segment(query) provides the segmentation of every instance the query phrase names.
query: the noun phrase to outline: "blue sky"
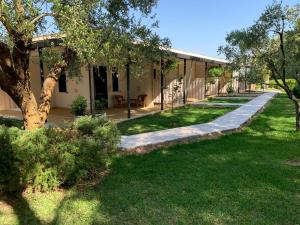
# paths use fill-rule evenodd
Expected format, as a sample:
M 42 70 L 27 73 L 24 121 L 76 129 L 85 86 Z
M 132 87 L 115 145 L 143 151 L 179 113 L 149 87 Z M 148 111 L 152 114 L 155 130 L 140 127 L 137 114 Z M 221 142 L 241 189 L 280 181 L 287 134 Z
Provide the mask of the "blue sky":
M 272 0 L 183 0 L 160 0 L 155 12 L 160 23 L 160 27 L 157 32 L 163 37 L 169 37 L 172 42 L 172 47 L 183 50 L 199 53 L 210 56 L 220 57 L 217 52 L 218 46 L 224 44 L 226 34 L 235 29 L 243 28 L 252 24 L 259 16 L 263 11 L 267 5 L 272 3 Z M 283 0 L 283 4 L 294 5 L 300 2 L 300 0 Z

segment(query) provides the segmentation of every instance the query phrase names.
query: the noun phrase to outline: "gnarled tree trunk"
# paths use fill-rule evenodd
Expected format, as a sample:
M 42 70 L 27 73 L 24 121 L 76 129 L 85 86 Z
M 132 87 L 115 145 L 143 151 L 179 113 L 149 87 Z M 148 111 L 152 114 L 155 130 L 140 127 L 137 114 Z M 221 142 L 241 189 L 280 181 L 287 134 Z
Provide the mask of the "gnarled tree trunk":
M 42 91 L 40 97 L 39 115 L 41 120 L 41 124 L 45 124 L 49 114 L 51 106 L 51 100 L 54 89 L 59 78 L 62 72 L 62 71 L 66 69 L 75 53 L 73 51 L 66 49 L 64 53 L 63 54 L 63 59 L 55 64 L 49 72 L 49 74 L 47 75 L 43 85 Z
M 20 105 L 19 103 L 21 109 L 24 121 L 24 126 L 26 130 L 34 130 L 38 128 L 42 127 L 43 123 L 42 125 L 41 120 L 38 111 L 38 107 L 34 94 L 30 90 L 28 91 L 24 91 L 22 101 Z
M 17 40 L 16 45 L 11 54 L 9 47 L 5 44 L 0 42 L 0 81 L 1 87 L 14 101 L 21 110 L 23 115 L 25 129 L 29 130 L 33 130 L 40 127 L 40 119 L 38 113 L 37 103 L 35 98 L 31 90 L 30 78 L 29 69 L 29 50 L 23 41 Z
M 63 53 L 63 58 L 52 67 L 44 82 L 40 99 L 41 101 L 39 106 L 31 89 L 31 85 L 29 69 L 29 47 L 22 41 L 18 41 L 11 54 L 9 47 L 0 41 L 0 79 L 1 89 L 7 93 L 14 101 L 20 109 L 21 109 L 24 121 L 24 126 L 26 130 L 34 130 L 44 126 L 50 111 L 52 94 L 54 89 L 63 69 L 67 67 L 74 53 L 73 51 L 67 50 Z

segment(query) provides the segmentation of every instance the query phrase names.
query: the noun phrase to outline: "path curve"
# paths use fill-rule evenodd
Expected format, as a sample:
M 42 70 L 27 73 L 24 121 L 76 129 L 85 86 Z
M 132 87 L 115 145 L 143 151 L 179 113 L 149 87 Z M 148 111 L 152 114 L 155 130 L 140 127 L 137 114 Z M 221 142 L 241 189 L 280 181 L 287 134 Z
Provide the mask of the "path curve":
M 191 141 L 198 138 L 205 137 L 209 137 L 232 131 L 235 131 L 239 129 L 244 125 L 251 120 L 251 118 L 263 109 L 270 100 L 274 97 L 276 93 L 269 92 L 261 95 L 257 97 L 235 110 L 215 119 L 214 121 L 207 123 L 175 128 L 164 130 L 133 135 L 129 136 L 122 136 L 120 146 L 120 150 L 126 153 L 144 153 L 155 149 L 163 146 L 167 146 L 183 142 Z

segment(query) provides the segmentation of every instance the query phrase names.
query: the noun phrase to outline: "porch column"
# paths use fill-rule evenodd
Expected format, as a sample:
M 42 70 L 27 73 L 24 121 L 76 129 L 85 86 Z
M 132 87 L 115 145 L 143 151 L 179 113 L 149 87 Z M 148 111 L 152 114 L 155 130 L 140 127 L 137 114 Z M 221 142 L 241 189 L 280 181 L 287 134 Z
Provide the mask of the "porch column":
M 164 82 L 163 67 L 163 59 L 161 59 L 161 72 L 160 81 L 161 97 L 161 110 L 164 110 Z
M 217 93 L 219 97 L 220 95 L 220 77 L 218 77 L 218 93 Z M 219 67 L 221 67 L 221 64 L 219 64 Z
M 90 103 L 90 113 L 93 114 L 93 101 L 92 90 L 92 86 L 91 71 L 91 66 L 89 63 L 88 65 L 89 81 L 89 87 Z
M 209 63 L 205 62 L 205 79 L 204 88 L 205 86 L 204 95 L 205 99 L 207 95 L 206 89 L 207 83 L 207 76 L 208 68 L 208 64 Z
M 130 65 L 129 62 L 126 66 L 126 70 L 127 82 L 127 107 L 128 111 L 127 116 L 129 120 L 131 117 L 131 102 L 130 98 L 131 100 L 130 91 Z
M 187 62 L 187 61 L 188 60 L 184 59 L 184 69 L 183 84 L 183 104 L 186 104 L 186 70 L 187 64 L 186 66 Z
M 220 93 L 220 76 L 218 79 L 218 93 L 217 93 L 219 97 Z

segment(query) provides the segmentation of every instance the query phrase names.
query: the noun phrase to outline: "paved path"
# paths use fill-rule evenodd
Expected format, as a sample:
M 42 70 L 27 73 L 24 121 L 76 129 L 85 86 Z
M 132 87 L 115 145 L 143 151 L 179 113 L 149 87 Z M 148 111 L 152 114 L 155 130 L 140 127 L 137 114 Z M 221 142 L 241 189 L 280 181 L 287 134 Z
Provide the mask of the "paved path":
M 203 137 L 207 137 L 220 134 L 226 132 L 238 130 L 240 128 L 245 124 L 256 114 L 263 109 L 266 104 L 274 97 L 275 93 L 266 93 L 257 97 L 245 104 L 239 108 L 220 117 L 211 122 L 207 123 L 165 130 L 153 132 L 139 134 L 130 136 L 122 136 L 120 147 L 121 150 L 126 152 L 141 153 L 160 147 L 187 141 L 197 138 Z

